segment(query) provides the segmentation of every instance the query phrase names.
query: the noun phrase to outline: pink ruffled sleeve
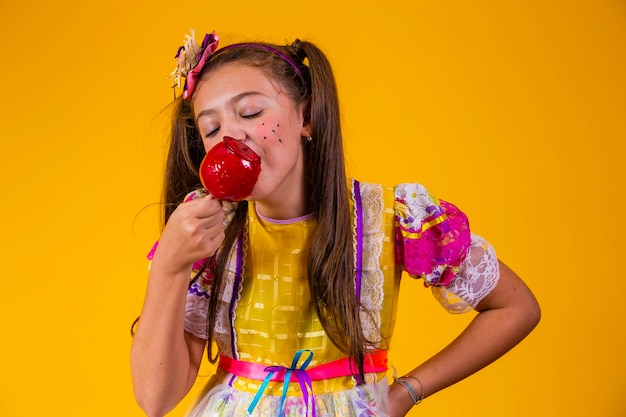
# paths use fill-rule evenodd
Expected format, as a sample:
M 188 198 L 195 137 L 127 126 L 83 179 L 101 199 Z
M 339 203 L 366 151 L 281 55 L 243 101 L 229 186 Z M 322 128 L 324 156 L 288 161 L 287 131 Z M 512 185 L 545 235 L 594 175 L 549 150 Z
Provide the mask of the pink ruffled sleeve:
M 471 238 L 468 220 L 465 214 L 452 204 L 437 199 L 431 195 L 422 184 L 406 183 L 397 185 L 394 190 L 395 194 L 395 214 L 397 223 L 396 234 L 396 255 L 397 261 L 409 275 L 418 278 L 423 278 L 426 286 L 448 286 L 458 275 L 471 243 Z
M 494 289 L 499 280 L 499 261 L 492 246 L 481 237 L 470 232 L 468 220 L 464 213 L 452 204 L 436 199 L 421 184 L 400 184 L 395 189 L 396 247 L 396 262 L 412 277 L 424 279 L 425 285 L 431 287 L 434 296 L 449 313 L 464 313 L 472 310 Z

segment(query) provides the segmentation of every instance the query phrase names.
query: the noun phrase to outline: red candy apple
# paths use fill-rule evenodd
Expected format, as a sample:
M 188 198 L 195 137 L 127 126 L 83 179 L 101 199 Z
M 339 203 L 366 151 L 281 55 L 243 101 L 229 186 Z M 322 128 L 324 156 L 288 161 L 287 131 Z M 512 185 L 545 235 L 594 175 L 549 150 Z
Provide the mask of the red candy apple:
M 217 144 L 208 151 L 200 165 L 200 180 L 209 193 L 221 200 L 233 202 L 243 200 L 250 195 L 258 178 L 261 168 L 261 161 L 259 156 L 250 148 L 242 142 L 230 137 L 224 137 L 223 141 Z

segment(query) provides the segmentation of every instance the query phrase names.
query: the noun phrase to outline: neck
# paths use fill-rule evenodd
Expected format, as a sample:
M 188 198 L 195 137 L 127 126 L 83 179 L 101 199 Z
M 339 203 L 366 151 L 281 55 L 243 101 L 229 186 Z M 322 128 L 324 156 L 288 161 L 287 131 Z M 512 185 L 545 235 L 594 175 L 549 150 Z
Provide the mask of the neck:
M 311 212 L 304 198 L 295 195 L 295 192 L 286 199 L 280 199 L 280 201 L 264 200 L 255 202 L 257 210 L 262 216 L 277 220 L 288 220 L 304 216 L 311 213 Z
M 274 187 L 273 191 L 257 199 L 255 202 L 258 212 L 265 217 L 277 220 L 288 220 L 304 216 L 313 212 L 310 201 L 308 188 L 304 173 L 304 164 L 301 156 L 293 168 L 290 174 L 285 176 L 281 182 Z
M 255 202 L 258 212 L 262 215 L 269 218 L 277 220 L 288 220 L 304 216 L 312 212 L 306 190 L 307 188 L 305 183 L 304 176 L 299 176 L 296 181 L 287 181 L 279 185 L 278 189 L 273 192 L 272 194 L 260 199 Z

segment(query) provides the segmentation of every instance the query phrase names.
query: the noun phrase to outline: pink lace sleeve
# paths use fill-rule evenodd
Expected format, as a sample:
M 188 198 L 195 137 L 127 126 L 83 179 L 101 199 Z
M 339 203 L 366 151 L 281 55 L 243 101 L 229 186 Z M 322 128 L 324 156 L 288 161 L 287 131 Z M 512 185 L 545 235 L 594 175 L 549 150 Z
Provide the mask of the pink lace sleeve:
M 497 285 L 500 276 L 498 259 L 492 246 L 479 235 L 471 234 L 471 245 L 457 277 L 446 287 L 432 287 L 433 295 L 449 313 L 463 313 L 474 309 Z
M 469 249 L 471 240 L 468 220 L 464 213 L 452 204 L 436 199 L 420 184 L 407 183 L 395 186 L 395 214 L 397 223 L 396 234 L 396 253 L 397 261 L 409 275 L 418 278 L 423 278 L 426 286 L 448 286 L 458 274 Z

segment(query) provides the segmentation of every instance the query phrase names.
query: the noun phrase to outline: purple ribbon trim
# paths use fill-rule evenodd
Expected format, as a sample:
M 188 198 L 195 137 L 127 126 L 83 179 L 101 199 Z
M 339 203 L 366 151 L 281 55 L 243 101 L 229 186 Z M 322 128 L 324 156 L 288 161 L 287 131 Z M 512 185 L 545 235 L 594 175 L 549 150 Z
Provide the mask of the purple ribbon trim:
M 235 277 L 233 286 L 229 312 L 229 320 L 231 324 L 231 346 L 233 358 L 240 359 L 236 348 L 234 322 L 234 313 L 237 302 L 237 297 L 239 293 L 239 287 L 242 279 L 243 259 L 243 231 L 239 236 L 237 242 L 237 253 Z
M 355 257 L 355 295 L 357 300 L 357 304 L 360 305 L 360 299 L 362 280 L 362 276 L 363 234 L 363 212 L 360 188 L 360 183 L 354 179 L 354 194 L 356 210 L 356 241 L 357 245 Z

